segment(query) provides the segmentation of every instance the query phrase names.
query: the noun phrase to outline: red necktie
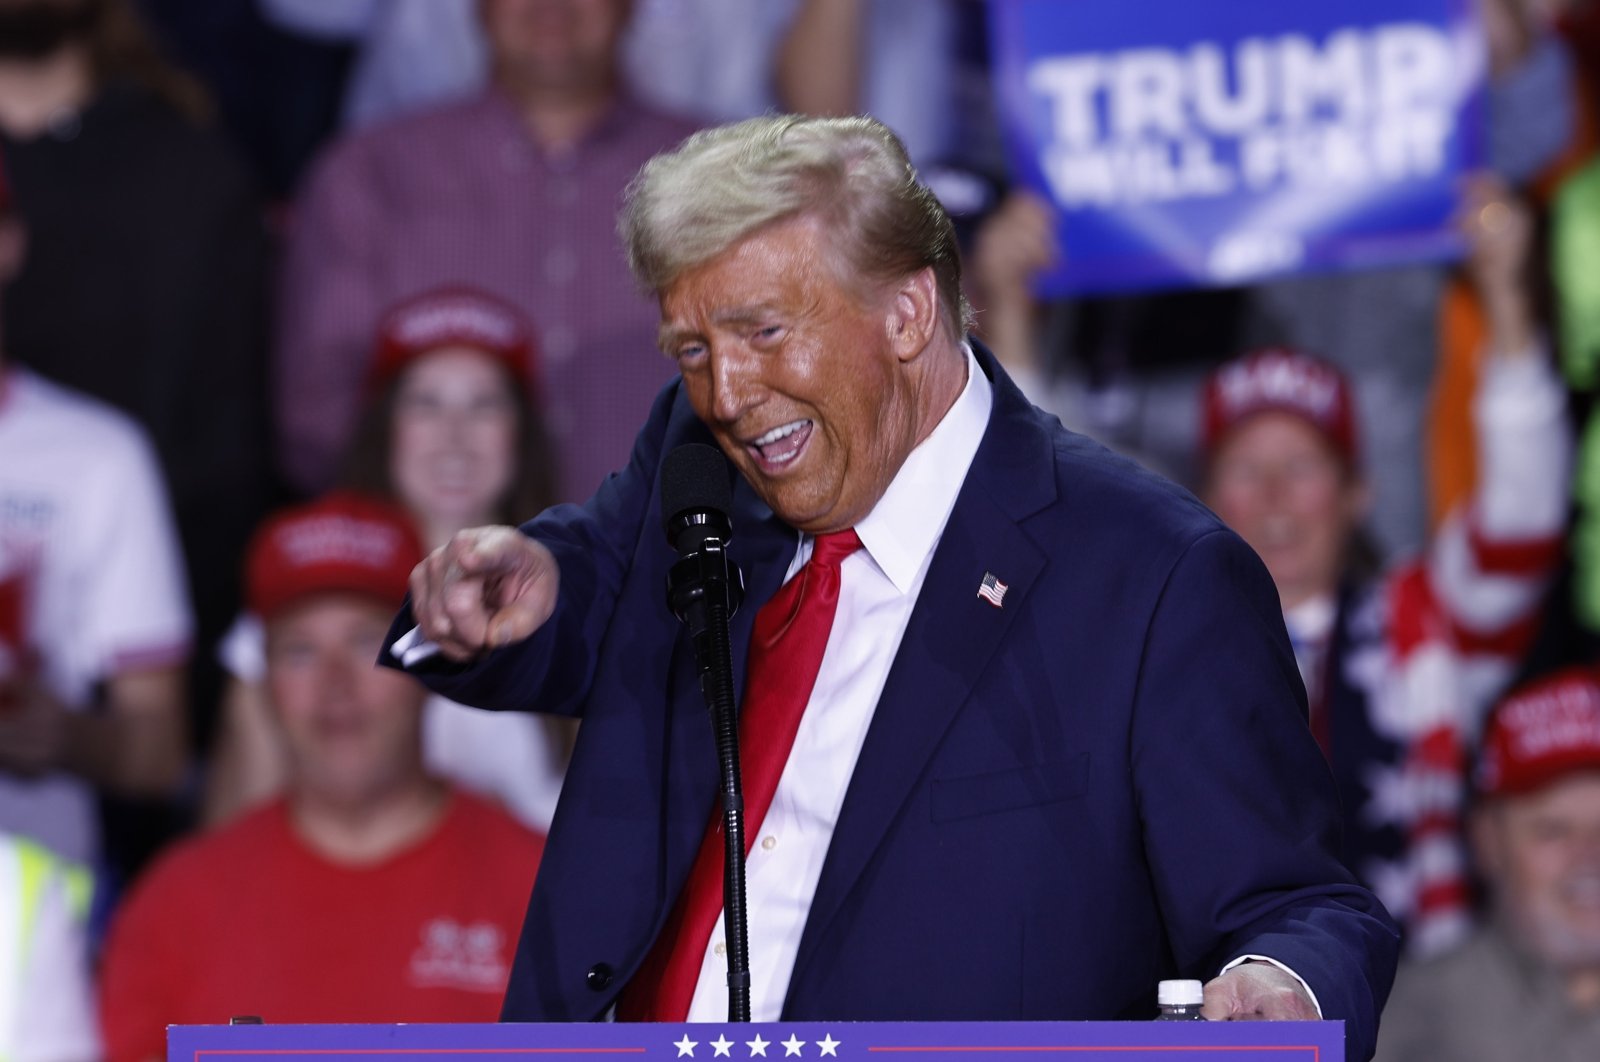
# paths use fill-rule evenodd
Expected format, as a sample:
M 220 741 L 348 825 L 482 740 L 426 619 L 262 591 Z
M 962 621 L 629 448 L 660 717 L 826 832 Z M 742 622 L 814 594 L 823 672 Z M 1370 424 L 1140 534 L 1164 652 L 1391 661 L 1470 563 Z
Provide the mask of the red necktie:
M 740 718 L 740 759 L 746 811 L 746 856 L 758 833 L 772 800 L 818 674 L 839 599 L 841 562 L 862 545 L 854 529 L 816 536 L 810 560 L 759 612 L 755 619 L 747 673 L 746 694 Z M 696 857 L 685 888 L 653 948 L 618 1002 L 618 1020 L 682 1022 L 686 1019 L 711 933 L 723 908 L 724 847 L 722 818 L 719 805 Z

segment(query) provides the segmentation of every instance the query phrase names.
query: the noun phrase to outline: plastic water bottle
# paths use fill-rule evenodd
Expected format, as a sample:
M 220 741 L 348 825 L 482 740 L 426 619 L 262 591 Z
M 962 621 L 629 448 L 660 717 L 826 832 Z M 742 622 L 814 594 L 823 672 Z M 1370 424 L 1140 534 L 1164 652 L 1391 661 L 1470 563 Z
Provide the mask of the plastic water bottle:
M 1164 980 L 1158 983 L 1158 1000 L 1159 1012 L 1156 1020 L 1167 1021 L 1205 1020 L 1200 1012 L 1203 1001 L 1203 985 L 1199 980 Z

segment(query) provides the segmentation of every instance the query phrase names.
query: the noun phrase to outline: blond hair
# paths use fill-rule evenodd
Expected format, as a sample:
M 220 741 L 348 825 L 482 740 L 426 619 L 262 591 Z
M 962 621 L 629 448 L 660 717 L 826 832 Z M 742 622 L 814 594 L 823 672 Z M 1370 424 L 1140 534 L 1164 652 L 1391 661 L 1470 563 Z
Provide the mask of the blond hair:
M 943 315 L 958 338 L 971 326 L 971 311 L 961 291 L 961 265 L 952 223 L 936 197 L 921 183 L 897 135 L 870 117 L 820 118 L 776 114 L 700 131 L 675 148 L 650 159 L 629 185 L 618 225 L 631 271 L 645 288 L 659 294 L 686 270 L 710 260 L 765 225 L 801 215 L 815 215 L 827 221 L 843 257 L 862 279 L 891 283 L 930 266 L 934 271 Z

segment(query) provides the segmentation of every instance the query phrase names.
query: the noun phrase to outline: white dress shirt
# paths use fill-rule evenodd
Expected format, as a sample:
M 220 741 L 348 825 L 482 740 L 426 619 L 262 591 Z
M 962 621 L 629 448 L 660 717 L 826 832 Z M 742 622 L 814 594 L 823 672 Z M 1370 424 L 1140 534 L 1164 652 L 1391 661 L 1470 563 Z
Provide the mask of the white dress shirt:
M 842 563 L 840 599 L 814 687 L 766 817 L 758 826 L 746 867 L 752 1022 L 778 1022 L 811 904 L 845 795 L 878 701 L 938 543 L 987 426 L 993 389 L 968 349 L 966 387 L 934 431 L 910 455 L 874 509 L 855 527 L 864 547 Z M 686 1020 L 693 1022 L 726 1022 L 728 1015 L 726 931 L 720 914 L 705 951 Z M 1321 1013 L 1313 991 L 1294 971 L 1265 955 L 1235 957 L 1224 970 L 1251 959 L 1268 962 L 1296 977 Z M 812 539 L 803 535 L 784 581 L 793 577 L 810 557 Z
M 817 883 L 846 791 L 881 693 L 941 535 L 986 428 L 992 401 L 992 387 L 968 350 L 966 386 L 932 433 L 911 453 L 876 506 L 855 528 L 864 546 L 842 563 L 840 599 L 816 681 L 767 816 L 760 825 L 746 867 L 751 969 L 751 1018 L 757 1022 L 778 1020 Z M 687 1020 L 723 1023 L 728 1017 L 724 926 L 720 915 L 705 953 Z M 785 579 L 793 577 L 810 557 L 811 538 L 803 537 Z

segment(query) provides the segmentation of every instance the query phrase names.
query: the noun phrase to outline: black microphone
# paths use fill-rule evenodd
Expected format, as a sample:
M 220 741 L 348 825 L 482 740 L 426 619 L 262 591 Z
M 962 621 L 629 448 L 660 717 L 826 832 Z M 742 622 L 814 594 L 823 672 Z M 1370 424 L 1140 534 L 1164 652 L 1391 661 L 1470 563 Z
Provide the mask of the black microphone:
M 743 600 L 743 576 L 725 550 L 732 537 L 730 470 L 722 451 L 704 444 L 681 444 L 663 460 L 661 476 L 662 520 L 668 541 L 681 557 L 668 572 L 668 605 L 688 628 L 692 637 L 703 696 L 710 711 L 717 748 L 723 816 L 725 869 L 723 887 L 730 1022 L 750 1022 L 751 1008 L 744 855 L 744 816 L 729 621 Z
M 714 601 L 720 601 L 731 618 L 743 600 L 743 575 L 727 556 L 726 547 L 732 538 L 730 470 L 726 458 L 716 447 L 694 443 L 677 446 L 663 461 L 661 476 L 662 522 L 669 543 L 683 558 L 668 573 L 668 603 L 675 616 L 688 625 L 698 644 L 709 620 L 708 607 Z
M 727 512 L 732 503 L 728 463 L 721 451 L 710 445 L 692 443 L 679 446 L 670 452 L 663 462 L 661 475 L 663 527 L 670 544 L 682 554 L 696 548 L 706 535 L 715 533 L 724 539 L 731 537 L 731 522 Z M 691 536 L 680 544 L 679 539 L 687 531 Z

